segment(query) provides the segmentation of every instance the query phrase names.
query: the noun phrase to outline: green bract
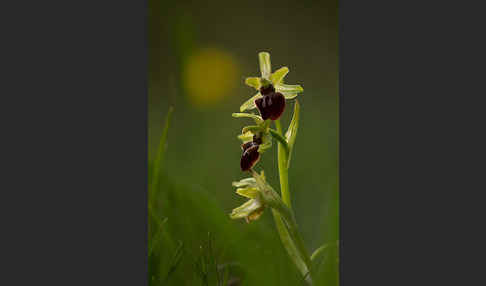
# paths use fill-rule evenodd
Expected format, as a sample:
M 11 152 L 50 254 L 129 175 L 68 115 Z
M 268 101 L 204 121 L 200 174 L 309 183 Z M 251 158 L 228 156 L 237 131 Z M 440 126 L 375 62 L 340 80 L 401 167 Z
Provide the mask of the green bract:
M 293 116 L 291 122 L 287 131 L 285 135 L 288 145 L 287 167 L 288 169 L 290 165 L 290 161 L 293 147 L 295 143 L 298 128 L 300 115 L 300 106 L 297 100 L 295 103 Z
M 265 52 L 260 52 L 259 55 L 260 68 L 262 76 L 260 77 L 250 77 L 245 79 L 245 84 L 256 89 L 259 92 L 245 102 L 240 106 L 240 111 L 250 110 L 256 108 L 255 100 L 261 97 L 260 88 L 264 85 L 271 83 L 275 88 L 276 92 L 280 92 L 286 99 L 290 99 L 295 98 L 298 94 L 303 92 L 302 86 L 298 85 L 288 85 L 283 83 L 283 80 L 289 71 L 288 67 L 283 67 L 277 70 L 273 73 L 271 73 L 271 66 L 270 57 L 269 53 Z

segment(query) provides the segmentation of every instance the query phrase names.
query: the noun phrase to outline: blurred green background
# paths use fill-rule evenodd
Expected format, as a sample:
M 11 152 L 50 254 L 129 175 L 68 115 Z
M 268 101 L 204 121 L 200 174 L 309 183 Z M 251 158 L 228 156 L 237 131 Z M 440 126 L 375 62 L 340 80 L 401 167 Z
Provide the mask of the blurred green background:
M 320 261 L 316 285 L 338 285 L 339 196 L 338 169 L 338 1 L 171 1 L 149 0 L 148 38 L 149 42 L 148 148 L 150 193 L 149 202 L 153 209 L 149 219 L 149 277 L 150 285 L 219 285 L 215 273 L 228 273 L 230 285 L 304 285 L 297 270 L 288 258 L 277 234 L 271 212 L 267 210 L 260 220 L 247 224 L 242 220 L 230 220 L 228 214 L 246 200 L 236 194 L 231 182 L 249 176 L 241 172 L 239 162 L 241 154 L 240 143 L 236 137 L 244 126 L 253 122 L 248 119 L 232 118 L 230 113 L 239 111 L 239 106 L 256 92 L 243 83 L 246 76 L 259 76 L 258 52 L 266 51 L 271 54 L 272 70 L 287 65 L 290 70 L 285 83 L 302 85 L 305 92 L 297 97 L 301 105 L 301 116 L 298 134 L 292 157 L 289 179 L 293 207 L 306 244 L 311 252 L 326 242 L 329 246 Z M 279 189 L 276 144 L 273 149 L 266 152 L 258 164 L 256 170 L 264 169 L 268 180 L 275 189 Z M 161 169 L 153 168 L 169 105 L 174 107 Z M 207 284 L 201 277 L 202 263 L 216 260 L 217 265 L 210 268 Z M 289 124 L 294 102 L 287 100 L 287 107 L 282 118 L 284 131 Z

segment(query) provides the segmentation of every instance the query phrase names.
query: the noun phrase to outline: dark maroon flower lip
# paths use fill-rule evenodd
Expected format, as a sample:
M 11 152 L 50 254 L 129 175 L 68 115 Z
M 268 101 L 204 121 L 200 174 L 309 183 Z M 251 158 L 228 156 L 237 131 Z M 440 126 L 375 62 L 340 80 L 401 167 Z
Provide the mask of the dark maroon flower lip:
M 258 161 L 260 157 L 260 155 L 258 152 L 259 145 L 253 142 L 249 142 L 242 145 L 244 149 L 240 162 L 240 166 L 242 171 L 249 171 Z
M 260 92 L 262 95 L 266 95 L 271 94 L 275 92 L 275 89 L 273 85 L 272 84 L 268 84 L 270 85 L 260 87 Z
M 273 92 L 255 100 L 255 104 L 257 107 L 261 115 L 263 120 L 269 119 L 273 120 L 277 120 L 282 114 L 285 108 L 285 97 L 281 93 L 277 92 Z
M 251 141 L 249 142 L 247 142 L 241 145 L 242 150 L 245 151 L 249 148 L 253 146 L 255 143 Z

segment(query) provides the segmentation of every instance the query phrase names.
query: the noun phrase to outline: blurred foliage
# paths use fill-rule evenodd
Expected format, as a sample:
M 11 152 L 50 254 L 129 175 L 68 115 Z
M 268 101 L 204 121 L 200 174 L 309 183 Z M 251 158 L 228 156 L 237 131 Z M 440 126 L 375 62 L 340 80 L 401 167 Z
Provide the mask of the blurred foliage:
M 306 92 L 299 96 L 301 108 L 299 130 L 293 152 L 289 178 L 293 207 L 306 244 L 311 252 L 324 244 L 329 244 L 318 257 L 316 285 L 338 285 L 338 255 L 337 242 L 339 238 L 338 133 L 338 68 L 337 1 L 295 1 L 286 3 L 281 1 L 163 1 L 149 0 L 149 133 L 148 143 L 150 195 L 149 234 L 149 285 L 205 285 L 201 275 L 202 265 L 212 265 L 208 274 L 208 285 L 218 285 L 217 277 L 223 280 L 227 270 L 229 285 L 304 285 L 297 270 L 288 257 L 280 241 L 270 212 L 264 213 L 261 219 L 250 224 L 229 219 L 229 214 L 234 207 L 242 204 L 245 199 L 236 195 L 230 183 L 248 176 L 239 170 L 241 151 L 237 137 L 246 119 L 230 117 L 245 100 L 254 94 L 254 89 L 244 85 L 244 77 L 258 75 L 257 52 L 268 51 L 272 56 L 272 67 L 288 66 L 292 71 L 288 76 L 288 82 L 301 82 Z M 275 146 L 264 154 L 257 169 L 263 168 L 270 184 L 277 190 L 279 185 Z M 166 141 L 162 145 L 167 147 L 162 161 L 157 160 L 165 120 L 170 104 L 175 107 Z M 290 122 L 292 109 L 287 107 L 282 118 L 284 131 Z M 211 252 L 208 246 L 211 240 Z

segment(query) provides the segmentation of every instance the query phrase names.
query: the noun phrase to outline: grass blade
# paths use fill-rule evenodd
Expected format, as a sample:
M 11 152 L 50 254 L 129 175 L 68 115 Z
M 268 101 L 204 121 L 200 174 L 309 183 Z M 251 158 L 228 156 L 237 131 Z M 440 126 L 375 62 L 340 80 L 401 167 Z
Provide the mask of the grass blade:
M 168 131 L 173 111 L 173 106 L 169 107 L 168 113 L 166 117 L 164 129 L 163 129 L 161 137 L 159 144 L 157 153 L 156 157 L 154 161 L 152 179 L 151 186 L 153 191 L 156 187 L 157 187 L 160 175 L 161 164 L 163 163 L 163 160 L 165 156 L 167 138 L 168 136 Z

